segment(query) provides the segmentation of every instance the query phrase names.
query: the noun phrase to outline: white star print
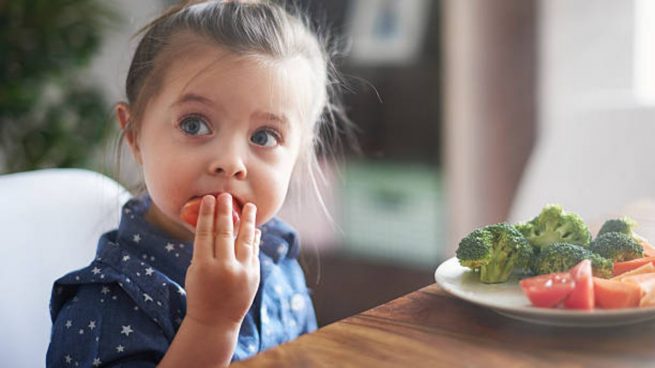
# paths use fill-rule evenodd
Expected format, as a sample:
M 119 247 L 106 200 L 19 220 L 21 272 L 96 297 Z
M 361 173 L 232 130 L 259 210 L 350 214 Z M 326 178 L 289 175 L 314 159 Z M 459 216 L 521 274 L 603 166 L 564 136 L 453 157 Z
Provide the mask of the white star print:
M 280 244 L 277 249 L 277 254 L 281 256 L 285 254 L 287 250 L 286 247 L 286 245 L 282 244 Z
M 120 345 L 119 344 L 116 348 L 117 352 L 124 352 L 124 346 Z
M 129 336 L 129 334 L 134 332 L 131 327 L 131 325 L 126 325 L 128 326 L 122 326 L 122 329 L 121 334 L 126 334 L 124 335 Z
M 70 355 L 66 355 L 65 358 L 66 363 L 70 364 L 72 361 L 72 357 Z
M 133 240 L 135 243 L 139 243 L 141 239 L 141 238 L 140 234 L 136 234 L 133 236 Z
M 165 245 L 165 249 L 169 252 L 173 251 L 174 249 L 174 244 L 170 243 L 167 243 L 166 247 Z
M 94 267 L 91 272 L 95 275 L 99 274 L 101 271 L 102 270 L 97 267 Z
M 296 312 L 299 312 L 305 308 L 305 301 L 302 295 L 300 294 L 296 294 L 292 297 L 291 302 L 291 309 Z
M 143 293 L 144 299 L 145 302 L 149 301 L 153 301 L 153 298 L 146 293 Z
M 82 329 L 80 329 L 79 332 L 80 335 L 84 334 L 84 330 Z
M 71 320 L 67 320 L 66 324 L 64 325 L 68 328 L 70 328 L 72 326 L 72 322 Z
M 90 321 L 89 326 L 88 324 L 88 328 L 93 330 L 96 327 L 95 322 L 96 321 Z
M 100 359 L 99 358 L 95 358 L 92 364 L 92 365 L 97 367 L 101 365 L 102 363 Z
M 151 276 L 153 274 L 154 270 L 152 267 L 147 267 L 149 268 L 145 269 L 146 273 L 147 276 Z
M 122 259 L 123 261 L 127 261 L 131 258 L 130 257 L 129 255 L 125 255 Z
M 105 286 L 101 289 L 101 293 L 104 294 L 108 294 L 110 291 L 111 290 L 107 287 Z

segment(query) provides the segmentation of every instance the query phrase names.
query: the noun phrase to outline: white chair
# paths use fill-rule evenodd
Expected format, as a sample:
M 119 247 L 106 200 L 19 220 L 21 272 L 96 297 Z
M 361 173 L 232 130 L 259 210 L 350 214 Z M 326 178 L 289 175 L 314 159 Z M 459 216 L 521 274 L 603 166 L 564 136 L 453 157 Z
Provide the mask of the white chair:
M 124 188 L 112 179 L 94 172 L 77 169 L 48 169 L 0 176 L 0 225 L 2 240 L 0 247 L 0 325 L 0 365 L 7 367 L 33 367 L 44 366 L 46 352 L 50 336 L 51 321 L 48 308 L 52 284 L 54 280 L 71 270 L 85 266 L 93 259 L 98 238 L 104 232 L 118 226 L 121 205 L 131 196 Z

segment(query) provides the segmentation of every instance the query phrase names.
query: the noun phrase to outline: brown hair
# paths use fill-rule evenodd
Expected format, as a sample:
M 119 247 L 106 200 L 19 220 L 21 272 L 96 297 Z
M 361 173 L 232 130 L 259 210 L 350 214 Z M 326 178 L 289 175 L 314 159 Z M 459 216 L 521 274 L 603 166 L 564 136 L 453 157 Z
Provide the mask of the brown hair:
M 308 129 L 304 129 L 309 134 L 297 168 L 309 176 L 321 206 L 325 209 L 318 186 L 318 179 L 323 178 L 318 162 L 317 152 L 329 154 L 341 149 L 338 137 L 345 134 L 353 144 L 352 125 L 346 116 L 339 100 L 337 90 L 343 85 L 332 62 L 336 48 L 328 46 L 329 38 L 312 29 L 308 20 L 298 8 L 288 8 L 270 1 L 233 1 L 210 0 L 206 1 L 186 1 L 172 7 L 143 28 L 138 34 L 142 36 L 132 60 L 126 80 L 126 96 L 132 118 L 125 128 L 121 137 L 128 131 L 138 133 L 139 121 L 149 100 L 156 94 L 170 57 L 167 53 L 173 37 L 181 32 L 189 32 L 241 56 L 266 56 L 274 60 L 297 56 L 305 57 L 315 74 L 316 101 L 307 118 Z M 321 137 L 327 137 L 332 142 L 325 142 Z M 337 119 L 343 125 L 338 128 Z

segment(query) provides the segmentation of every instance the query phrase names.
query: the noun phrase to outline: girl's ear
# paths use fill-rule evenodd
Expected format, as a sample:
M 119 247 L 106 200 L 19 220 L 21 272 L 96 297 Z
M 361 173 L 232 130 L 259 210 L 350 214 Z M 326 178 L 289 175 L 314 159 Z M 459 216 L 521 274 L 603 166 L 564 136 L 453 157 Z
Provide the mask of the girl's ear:
M 138 142 L 134 128 L 128 104 L 124 102 L 121 102 L 115 105 L 115 114 L 117 118 L 119 124 L 124 136 L 128 143 L 133 156 L 136 161 L 140 164 L 142 164 L 141 156 L 139 147 Z

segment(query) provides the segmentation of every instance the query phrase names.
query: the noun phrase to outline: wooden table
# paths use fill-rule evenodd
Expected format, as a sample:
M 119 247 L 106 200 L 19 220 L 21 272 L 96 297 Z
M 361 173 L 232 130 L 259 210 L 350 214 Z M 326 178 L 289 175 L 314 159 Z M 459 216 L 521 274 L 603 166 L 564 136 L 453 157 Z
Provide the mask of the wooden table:
M 235 367 L 265 367 L 270 366 L 295 367 L 487 367 L 655 367 L 655 322 L 608 328 L 573 328 L 545 326 L 518 321 L 497 314 L 491 310 L 471 304 L 451 296 L 434 284 L 375 308 L 327 326 L 293 341 L 262 353 L 251 359 L 234 364 Z

